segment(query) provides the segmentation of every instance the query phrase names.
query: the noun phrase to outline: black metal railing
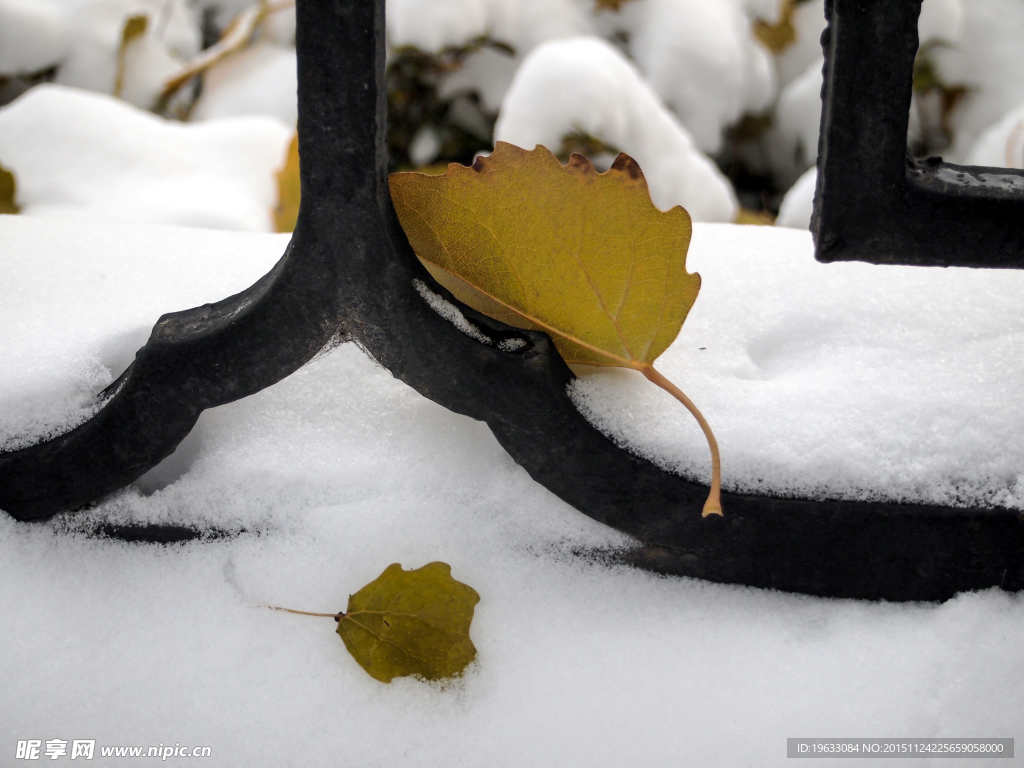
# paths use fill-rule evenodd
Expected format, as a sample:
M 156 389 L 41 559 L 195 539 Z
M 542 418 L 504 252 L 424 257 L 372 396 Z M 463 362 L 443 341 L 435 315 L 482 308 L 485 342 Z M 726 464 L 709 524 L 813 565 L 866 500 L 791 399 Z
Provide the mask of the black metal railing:
M 644 545 L 624 556 L 631 563 L 663 572 L 827 596 L 901 600 L 939 600 L 970 588 L 1021 588 L 1024 522 L 1016 510 L 790 499 L 723 493 L 726 517 L 700 517 L 707 490 L 620 448 L 585 421 L 566 394 L 572 375 L 545 334 L 515 330 L 463 306 L 462 312 L 493 339 L 519 338 L 526 342 L 511 352 L 469 338 L 430 309 L 413 285 L 417 279 L 456 304 L 416 260 L 395 217 L 387 186 L 383 0 L 299 0 L 297 32 L 302 203 L 295 235 L 278 265 L 250 289 L 222 302 L 162 317 L 135 361 L 110 389 L 107 403 L 92 420 L 48 442 L 0 456 L 0 508 L 26 522 L 90 503 L 133 481 L 173 451 L 204 409 L 251 394 L 285 377 L 333 340 L 353 339 L 389 371 L 425 396 L 452 410 L 486 422 L 504 449 L 538 482 L 585 514 L 638 538 Z M 890 263 L 937 263 L 934 250 L 901 246 L 914 237 L 918 200 L 934 193 L 904 161 L 909 84 L 901 70 L 878 76 L 875 99 L 898 99 L 903 115 L 846 123 L 859 90 L 848 83 L 847 47 L 897 43 L 912 68 L 919 2 L 907 2 L 896 30 L 873 31 L 864 14 L 881 13 L 886 2 L 836 0 L 828 6 L 826 99 L 815 223 L 820 258 L 861 258 Z M 999 213 L 982 225 L 997 228 L 1007 254 L 989 265 L 1007 267 L 1020 231 Z M 867 206 L 873 193 L 897 211 L 890 226 L 872 228 Z M 864 141 L 883 145 L 867 164 L 853 161 Z M 952 196 L 968 215 L 978 215 L 968 190 Z M 860 206 L 844 217 L 844 206 L 852 199 Z M 966 244 L 955 252 L 970 257 Z

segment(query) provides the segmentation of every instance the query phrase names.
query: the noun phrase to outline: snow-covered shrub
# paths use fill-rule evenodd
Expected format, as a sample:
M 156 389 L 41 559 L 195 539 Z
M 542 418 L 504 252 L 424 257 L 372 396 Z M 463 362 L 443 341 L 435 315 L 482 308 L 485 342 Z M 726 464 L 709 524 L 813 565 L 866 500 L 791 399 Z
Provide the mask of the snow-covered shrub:
M 63 14 L 50 0 L 4 0 L 0 5 L 0 75 L 24 75 L 41 71 L 57 65 L 67 56 L 69 44 L 68 30 Z
M 251 116 L 209 121 L 190 125 L 160 118 L 110 96 L 57 85 L 41 85 L 0 111 L 0 159 L 16 175 L 21 212 L 30 215 L 104 219 L 271 232 L 271 210 L 276 201 L 275 170 L 283 163 L 292 128 L 271 117 Z
M 659 204 L 684 203 L 698 219 L 725 220 L 737 217 L 741 206 L 756 211 L 776 211 L 786 191 L 815 163 L 819 128 L 824 0 L 388 0 L 387 7 L 389 154 L 393 170 L 471 161 L 477 152 L 488 152 L 497 138 L 528 144 L 542 142 L 562 157 L 575 150 L 607 163 L 599 155 L 622 149 L 640 160 Z M 295 12 L 288 0 L 0 0 L 0 105 L 46 80 L 115 96 L 171 120 L 204 121 L 232 116 L 265 115 L 294 126 L 296 115 Z M 954 161 L 1013 163 L 1017 122 L 1005 116 L 1024 104 L 1024 7 L 1019 0 L 923 0 L 909 144 L 918 155 L 941 154 Z M 19 159 L 0 156 L 0 166 L 17 167 Z M 28 214 L 39 210 L 39 200 L 23 207 Z
M 604 40 L 590 36 L 550 41 L 535 49 L 522 64 L 504 100 L 494 138 L 528 148 L 541 144 L 557 152 L 566 138 L 577 132 L 596 137 L 609 146 L 631 154 L 645 170 L 653 202 L 663 209 L 682 204 L 697 221 L 732 221 L 738 204 L 728 182 L 709 159 L 696 150 L 692 138 L 625 56 Z
M 1018 168 L 1024 168 L 1024 103 L 1012 110 L 980 136 L 966 157 L 966 162 L 971 165 Z

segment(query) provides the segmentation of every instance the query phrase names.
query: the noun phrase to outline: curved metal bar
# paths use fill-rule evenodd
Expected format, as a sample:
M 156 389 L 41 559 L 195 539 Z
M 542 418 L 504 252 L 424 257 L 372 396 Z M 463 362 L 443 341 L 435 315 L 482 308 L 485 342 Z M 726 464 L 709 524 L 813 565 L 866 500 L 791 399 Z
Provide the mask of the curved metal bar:
M 961 590 L 993 586 L 1021 588 L 1024 524 L 1014 511 L 795 500 L 723 494 L 726 517 L 700 517 L 707 488 L 666 472 L 616 446 L 581 416 L 565 391 L 573 376 L 544 334 L 514 330 L 463 306 L 463 313 L 496 343 L 488 345 L 471 339 L 430 309 L 414 285 L 418 279 L 455 304 L 455 299 L 434 282 L 412 253 L 392 208 L 386 179 L 383 0 L 298 0 L 299 88 L 303 199 L 297 228 L 287 254 L 269 275 L 243 294 L 212 306 L 162 318 L 113 398 L 94 420 L 58 440 L 0 458 L 0 506 L 25 520 L 91 500 L 135 478 L 182 437 L 202 409 L 258 390 L 300 365 L 341 327 L 390 372 L 444 407 L 486 422 L 502 446 L 536 480 L 583 513 L 647 542 L 628 556 L 633 563 L 664 572 L 819 595 L 904 600 L 942 600 Z M 525 342 L 514 352 L 501 351 L 496 342 L 514 337 Z M 89 477 L 97 469 L 108 472 L 105 483 Z
M 908 157 L 907 140 L 921 0 L 828 0 L 825 11 L 830 24 L 822 39 L 826 55 L 822 113 L 818 157 L 818 178 L 811 229 L 815 237 L 817 259 L 822 262 L 856 260 L 872 263 L 1024 269 L 1024 170 L 961 166 L 943 162 L 938 156 L 919 162 Z

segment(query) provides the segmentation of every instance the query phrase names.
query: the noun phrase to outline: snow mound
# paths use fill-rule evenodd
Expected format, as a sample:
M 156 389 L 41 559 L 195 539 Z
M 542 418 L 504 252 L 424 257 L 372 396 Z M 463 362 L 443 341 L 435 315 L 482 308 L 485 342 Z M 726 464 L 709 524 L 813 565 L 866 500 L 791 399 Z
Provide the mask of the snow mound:
M 599 38 L 583 37 L 549 42 L 536 48 L 521 65 L 505 98 L 495 129 L 495 139 L 530 149 L 539 144 L 557 152 L 565 136 L 581 130 L 632 156 L 644 171 L 654 204 L 663 209 L 682 204 L 696 221 L 732 221 L 738 206 L 730 184 L 707 157 L 697 150 L 687 132 L 669 112 L 629 60 L 607 42 Z
M 902 501 L 955 505 L 1002 505 L 1024 510 L 1024 449 L 1017 437 L 1024 429 L 1024 408 L 1019 392 L 1024 364 L 1017 352 L 1024 327 L 1018 300 L 1024 289 L 1024 274 L 1014 270 L 940 269 L 848 263 L 817 264 L 810 234 L 789 229 L 695 225 L 687 264 L 702 275 L 701 292 L 677 340 L 655 365 L 697 404 L 715 431 L 721 449 L 723 489 L 799 497 Z M 682 475 L 709 481 L 709 463 L 705 441 L 689 414 L 637 373 L 622 370 L 587 377 L 574 384 L 578 405 L 602 429 L 637 452 Z
M 56 64 L 66 56 L 69 42 L 64 16 L 50 0 L 0 0 L 0 75 L 12 75 L 36 72 Z
M 192 3 L 161 0 L 57 0 L 65 11 L 70 49 L 57 74 L 57 83 L 103 93 L 113 93 L 116 78 L 118 53 L 126 20 L 133 16 L 147 16 L 149 32 L 154 44 L 159 44 L 167 55 L 186 61 L 200 50 L 201 36 L 198 17 Z
M 770 164 L 780 184 L 790 184 L 807 169 L 815 164 L 817 158 L 820 124 L 823 57 L 819 56 L 805 71 L 783 88 L 775 108 L 775 119 L 765 137 L 765 144 Z
M 242 52 L 226 58 L 208 71 L 203 82 L 203 90 L 191 113 L 192 119 L 199 121 L 245 115 L 269 115 L 293 127 L 297 122 L 297 62 L 295 50 L 260 41 Z
M 1010 110 L 1024 102 L 1024 48 L 1019 44 L 1024 35 L 1024 4 L 1016 0 L 971 0 L 962 4 L 958 38 L 952 47 L 935 49 L 934 53 L 942 77 L 949 84 L 967 86 L 967 93 L 951 113 L 950 121 L 954 134 L 954 144 L 946 154 L 952 162 L 962 162 L 981 134 Z
M 822 58 L 822 48 L 820 42 L 820 37 L 826 26 L 824 7 L 824 0 L 807 0 L 795 4 L 792 12 L 791 23 L 796 34 L 796 40 L 776 56 L 780 86 L 784 87 L 807 70 L 813 62 Z
M 36 86 L 0 112 L 0 161 L 16 175 L 19 202 L 25 215 L 96 218 L 268 232 L 272 227 L 271 210 L 277 199 L 274 171 L 282 165 L 293 129 L 270 117 L 244 117 L 190 124 L 164 120 L 111 97 L 55 85 Z
M 1024 169 L 1024 103 L 1011 110 L 995 124 L 982 133 L 968 154 L 966 161 L 968 165 Z
M 0 625 L 0 720 L 9 756 L 19 739 L 96 739 L 96 766 L 136 766 L 147 761 L 99 757 L 112 745 L 207 745 L 213 754 L 199 763 L 221 768 L 282 765 L 386 767 L 399 763 L 425 768 L 556 766 L 757 766 L 791 768 L 785 738 L 802 735 L 1011 736 L 1022 731 L 1024 598 L 993 591 L 962 595 L 940 606 L 817 599 L 657 575 L 602 564 L 587 553 L 632 542 L 555 499 L 511 461 L 484 426 L 419 396 L 348 343 L 253 397 L 205 413 L 165 483 L 125 489 L 91 509 L 44 524 L 16 524 L 0 512 L 0 602 L 11 619 Z M 82 362 L 109 343 L 130 361 L 132 332 L 143 338 L 160 313 L 222 298 L 247 286 L 275 263 L 287 236 L 0 216 L 5 281 L 0 282 L 0 367 L 7 382 L 15 362 L 25 389 L 64 380 L 56 361 Z M 463 679 L 445 689 L 402 678 L 384 686 L 369 678 L 345 652 L 330 620 L 271 612 L 266 604 L 333 613 L 393 561 L 410 568 L 443 559 L 482 596 L 471 631 L 480 659 Z M 737 270 L 761 261 L 779 264 L 779 280 L 804 281 L 836 267 L 812 264 L 806 233 L 696 224 L 693 255 L 709 289 L 720 281 L 749 299 L 766 272 Z M 928 279 L 906 283 L 907 334 L 894 330 L 897 307 L 863 292 L 860 316 L 880 357 L 914 348 L 912 337 L 925 325 L 953 326 L 956 320 Z M 702 295 L 696 306 L 727 328 L 776 329 L 776 362 L 787 356 L 791 382 L 815 375 L 797 363 L 828 312 L 786 330 L 774 325 L 786 309 L 721 303 L 722 293 Z M 165 547 L 112 541 L 88 535 L 97 523 L 171 521 L 246 531 L 233 537 Z M 1003 298 L 960 317 L 957 341 L 975 330 L 984 338 L 1003 318 Z M 720 359 L 694 376 L 722 372 L 707 389 L 736 376 L 722 360 L 728 349 L 699 351 L 685 331 L 678 344 L 690 366 L 700 354 Z M 814 416 L 784 400 L 757 415 L 799 433 Z M 828 388 L 837 410 L 861 398 L 856 379 Z M 684 376 L 678 377 L 719 429 L 723 411 Z M 857 438 L 836 424 L 818 435 L 825 449 Z M 976 381 L 973 398 L 986 403 L 1002 397 L 989 379 Z M 898 390 L 894 402 L 876 397 L 876 408 L 907 406 Z M 761 339 L 759 362 L 769 368 L 770 339 Z M 959 469 L 983 473 L 966 450 Z M 654 407 L 662 420 L 679 407 L 673 402 Z M 746 380 L 755 399 L 768 377 Z M 21 392 L 12 392 L 2 408 L 17 409 Z M 198 761 L 171 757 L 160 765 L 195 765 Z M 1019 365 L 1014 354 L 994 365 Z
M 750 20 L 737 0 L 634 0 L 634 8 L 627 8 L 635 20 L 629 46 L 630 54 L 653 88 L 691 133 L 698 148 L 712 154 L 721 148 L 723 130 L 746 113 L 765 112 L 776 96 L 776 73 L 771 56 L 753 36 Z
M 817 174 L 817 168 L 813 167 L 805 171 L 787 192 L 783 198 L 775 224 L 779 226 L 808 230 L 813 210 L 813 201 L 816 188 Z
M 505 0 L 392 0 L 386 6 L 388 43 L 395 48 L 412 46 L 426 52 L 436 52 L 445 48 L 464 45 L 477 38 L 488 36 L 513 47 L 518 55 L 523 56 L 540 43 L 551 39 L 592 33 L 594 29 L 593 0 L 518 0 L 512 3 Z

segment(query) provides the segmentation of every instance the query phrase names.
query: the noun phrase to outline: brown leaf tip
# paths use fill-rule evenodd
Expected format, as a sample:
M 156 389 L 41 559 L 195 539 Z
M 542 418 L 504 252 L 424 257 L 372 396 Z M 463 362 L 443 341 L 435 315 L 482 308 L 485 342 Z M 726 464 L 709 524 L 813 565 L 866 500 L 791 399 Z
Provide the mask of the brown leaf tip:
M 626 173 L 633 180 L 643 179 L 643 173 L 638 163 L 632 158 L 623 152 L 620 152 L 611 166 L 611 170 Z
M 508 158 L 517 158 L 529 153 L 525 150 L 515 145 L 505 142 L 499 141 L 495 143 L 495 147 L 490 155 L 478 155 L 471 167 L 474 171 L 481 173 L 486 173 L 501 167 L 502 163 L 507 161 Z M 456 168 L 451 170 L 457 170 L 461 167 L 455 164 Z
M 576 153 L 571 153 L 567 166 L 570 171 L 574 171 L 580 174 L 585 175 L 595 174 L 596 170 L 589 158 L 584 155 Z

